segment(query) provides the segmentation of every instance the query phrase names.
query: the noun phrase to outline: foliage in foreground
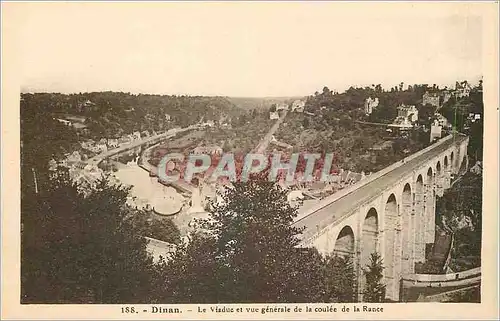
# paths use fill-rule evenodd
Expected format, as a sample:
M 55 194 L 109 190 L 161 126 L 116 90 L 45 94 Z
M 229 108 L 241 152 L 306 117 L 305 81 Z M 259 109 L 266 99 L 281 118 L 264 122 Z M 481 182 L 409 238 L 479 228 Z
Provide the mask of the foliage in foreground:
M 137 216 L 145 214 L 125 206 L 128 189 L 110 185 L 103 179 L 93 191 L 84 195 L 69 179 L 65 172 L 59 172 L 37 193 L 25 193 L 22 202 L 22 303 L 191 303 L 240 302 L 351 302 L 355 300 L 354 273 L 351 258 L 333 256 L 323 257 L 315 249 L 299 247 L 301 230 L 291 226 L 297 211 L 286 202 L 286 192 L 276 185 L 266 181 L 252 181 L 246 184 L 241 183 L 226 191 L 223 204 L 214 206 L 210 221 L 201 222 L 204 229 L 192 234 L 189 244 L 180 244 L 173 258 L 167 262 L 154 263 L 146 250 L 146 240 L 142 237 L 148 226 Z

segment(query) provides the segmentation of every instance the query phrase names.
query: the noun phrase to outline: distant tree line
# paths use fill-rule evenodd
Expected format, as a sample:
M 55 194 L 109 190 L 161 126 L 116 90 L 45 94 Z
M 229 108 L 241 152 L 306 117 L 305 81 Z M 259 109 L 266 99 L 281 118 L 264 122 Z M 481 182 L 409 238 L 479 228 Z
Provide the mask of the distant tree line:
M 21 109 L 27 109 L 32 108 L 36 114 L 46 114 L 55 117 L 63 118 L 67 115 L 85 117 L 85 124 L 88 128 L 85 135 L 95 139 L 118 137 L 124 134 L 129 134 L 135 131 L 159 131 L 166 130 L 174 126 L 186 127 L 197 122 L 210 120 L 217 121 L 223 118 L 230 119 L 243 111 L 237 107 L 224 97 L 184 96 L 151 95 L 147 94 L 134 94 L 119 92 L 90 92 L 92 93 L 69 94 L 49 93 L 21 94 Z

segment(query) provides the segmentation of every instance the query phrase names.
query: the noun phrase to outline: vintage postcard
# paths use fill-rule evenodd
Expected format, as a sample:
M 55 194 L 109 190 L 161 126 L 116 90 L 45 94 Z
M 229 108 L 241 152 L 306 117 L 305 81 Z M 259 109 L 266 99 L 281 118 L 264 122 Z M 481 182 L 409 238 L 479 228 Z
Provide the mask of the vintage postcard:
M 498 313 L 498 2 L 119 2 L 6 2 L 2 5 L 2 319 L 415 319 L 497 319 Z

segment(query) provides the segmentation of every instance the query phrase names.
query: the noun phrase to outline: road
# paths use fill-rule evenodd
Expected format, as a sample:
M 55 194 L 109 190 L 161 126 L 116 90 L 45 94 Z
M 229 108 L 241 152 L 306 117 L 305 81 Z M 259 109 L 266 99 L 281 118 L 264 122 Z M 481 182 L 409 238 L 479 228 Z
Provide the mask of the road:
M 174 128 L 164 133 L 153 136 L 146 137 L 142 139 L 135 141 L 125 145 L 123 145 L 118 148 L 106 151 L 89 159 L 87 162 L 90 164 L 94 164 L 96 165 L 102 161 L 102 160 L 129 150 L 151 142 L 158 141 L 162 139 L 167 139 L 177 134 L 182 132 L 200 127 L 200 125 L 192 125 L 185 128 Z
M 282 115 L 271 128 L 254 150 L 255 153 L 261 153 L 265 152 L 269 145 L 272 138 L 272 137 L 278 129 L 280 125 L 283 121 L 287 115 L 288 111 L 285 110 Z
M 378 126 L 386 127 L 391 124 L 389 123 L 382 123 L 372 122 L 360 121 L 356 120 L 355 122 L 361 124 L 371 125 Z
M 413 159 L 406 162 L 401 166 L 353 191 L 315 212 L 310 214 L 295 222 L 294 226 L 299 227 L 303 226 L 306 228 L 303 234 L 304 239 L 307 239 L 316 233 L 317 229 L 321 229 L 325 227 L 329 224 L 340 220 L 351 213 L 355 209 L 362 204 L 379 195 L 386 189 L 395 184 L 403 177 L 414 170 L 418 169 L 422 164 L 435 157 L 448 149 L 451 145 L 460 143 L 467 138 L 463 136 L 457 136 L 455 140 L 451 139 L 446 141 L 432 149 Z

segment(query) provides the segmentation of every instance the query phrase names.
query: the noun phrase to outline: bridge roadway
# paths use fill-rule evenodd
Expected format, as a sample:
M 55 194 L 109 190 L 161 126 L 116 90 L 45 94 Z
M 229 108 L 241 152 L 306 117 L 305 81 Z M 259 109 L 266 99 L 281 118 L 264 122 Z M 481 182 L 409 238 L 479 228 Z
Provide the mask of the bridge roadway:
M 348 216 L 360 206 L 381 194 L 385 190 L 394 185 L 405 176 L 417 169 L 424 163 L 445 151 L 454 144 L 458 144 L 467 138 L 459 135 L 446 141 L 432 149 L 408 161 L 406 161 L 400 166 L 380 177 L 362 186 L 340 198 L 328 204 L 328 198 L 324 200 L 325 204 L 322 208 L 298 220 L 294 224 L 295 227 L 306 227 L 302 235 L 303 240 L 307 240 L 318 231 L 335 222 L 339 222 L 344 218 Z

